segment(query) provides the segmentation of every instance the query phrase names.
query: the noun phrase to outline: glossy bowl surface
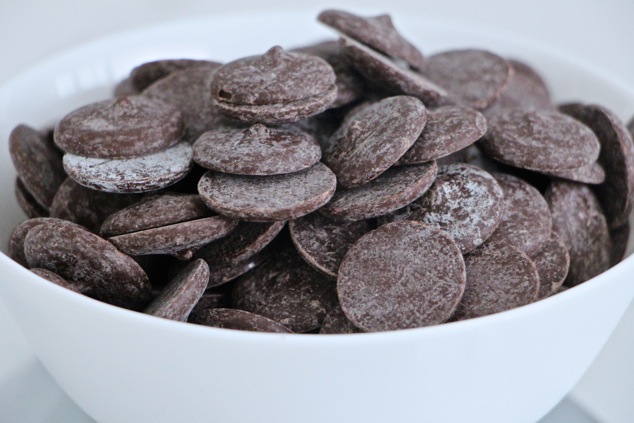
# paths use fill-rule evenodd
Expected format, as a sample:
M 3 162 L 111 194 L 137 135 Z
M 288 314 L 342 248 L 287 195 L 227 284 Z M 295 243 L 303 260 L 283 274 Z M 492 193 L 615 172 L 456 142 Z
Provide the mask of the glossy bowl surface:
M 117 308 L 83 297 L 44 281 L 0 254 L 0 295 L 45 367 L 76 403 L 99 422 L 328 422 L 450 422 L 534 423 L 563 398 L 594 360 L 634 296 L 634 260 L 633 256 L 593 280 L 564 293 L 515 310 L 473 320 L 413 330 L 345 336 L 262 334 L 207 328 L 159 319 Z M 226 61 L 245 55 L 259 53 L 278 43 L 291 48 L 333 35 L 304 12 L 272 15 L 206 17 L 154 26 L 93 41 L 46 60 L 0 88 L 0 174 L 5 182 L 0 188 L 0 238 L 4 249 L 11 229 L 25 218 L 13 198 L 13 170 L 6 141 L 12 128 L 21 122 L 40 127 L 54 123 L 66 112 L 88 102 L 108 97 L 114 84 L 139 63 L 156 58 L 203 57 Z M 395 16 L 396 25 L 427 53 L 454 47 L 481 47 L 529 62 L 542 72 L 558 101 L 581 100 L 606 104 L 624 120 L 634 114 L 634 91 L 595 67 L 539 44 L 505 34 L 409 16 Z

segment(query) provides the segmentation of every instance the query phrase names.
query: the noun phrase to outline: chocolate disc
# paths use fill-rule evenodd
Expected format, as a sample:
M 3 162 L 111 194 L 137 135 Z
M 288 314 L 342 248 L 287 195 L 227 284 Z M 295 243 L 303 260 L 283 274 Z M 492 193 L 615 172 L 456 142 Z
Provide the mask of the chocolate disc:
M 49 270 L 41 268 L 33 268 L 29 271 L 55 284 L 78 293 L 83 293 L 81 292 L 87 288 L 76 284 L 71 283 L 57 274 Z
M 49 217 L 49 210 L 38 203 L 35 198 L 31 195 L 25 187 L 23 183 L 18 176 L 15 180 L 14 191 L 14 195 L 18 204 L 24 213 L 28 218 Z
M 540 284 L 539 291 L 539 299 L 545 298 L 555 293 L 563 284 L 568 273 L 570 262 L 570 258 L 565 245 L 556 232 L 552 232 L 551 236 L 538 252 L 531 257 L 535 264 L 539 275 Z
M 337 191 L 329 203 L 320 209 L 321 213 L 333 219 L 346 220 L 365 220 L 389 213 L 403 207 L 412 202 L 424 194 L 434 181 L 437 173 L 437 167 L 435 162 L 416 165 L 395 167 L 389 169 L 378 177 L 363 185 L 347 190 Z
M 24 245 L 25 254 L 30 267 L 39 267 L 52 271 L 72 283 L 87 287 L 91 297 L 119 307 L 138 309 L 146 305 L 151 293 L 151 288 L 147 275 L 133 259 L 117 250 L 111 243 L 73 224 L 52 222 L 33 227 L 27 234 Z
M 66 177 L 62 164 L 60 153 L 37 131 L 25 125 L 19 125 L 10 133 L 9 144 L 10 155 L 19 177 L 24 187 L 41 206 L 46 209 L 50 207 L 55 193 Z
M 513 246 L 530 256 L 538 252 L 550 237 L 552 226 L 552 218 L 548 204 L 538 190 L 522 180 L 507 174 L 493 174 L 504 194 L 503 207 L 504 211 L 500 223 L 493 234 L 488 238 L 488 242 L 503 242 Z
M 386 221 L 415 220 L 445 230 L 453 238 L 463 254 L 467 253 L 486 241 L 496 229 L 502 218 L 504 210 L 503 191 L 495 179 L 488 173 L 474 166 L 466 164 L 455 164 L 440 167 L 436 181 L 422 197 L 400 210 L 385 218 Z
M 349 222 L 334 221 L 316 212 L 290 221 L 289 226 L 292 241 L 300 255 L 313 267 L 319 271 L 331 277 L 336 277 L 340 264 L 349 248 L 362 236 L 371 230 L 370 224 L 364 220 Z
M 200 137 L 194 145 L 193 161 L 206 168 L 225 173 L 244 175 L 270 175 L 292 173 L 311 167 L 321 159 L 321 149 L 316 140 L 309 135 L 296 130 L 277 128 L 268 128 L 261 124 L 255 124 L 245 129 L 220 129 L 207 132 Z
M 200 195 L 206 205 L 220 214 L 242 220 L 253 221 L 274 221 L 287 220 L 305 215 L 319 208 L 329 201 L 334 193 L 336 186 L 336 177 L 325 165 L 318 163 L 308 169 L 291 174 L 267 176 L 245 176 L 221 174 L 210 171 L 206 173 L 200 181 L 198 187 Z
M 326 315 L 320 329 L 319 334 L 343 334 L 362 333 L 362 331 L 353 324 L 346 316 L 340 306 L 337 306 Z
M 629 223 L 626 224 L 620 227 L 614 229 L 610 231 L 611 243 L 611 267 L 617 264 L 623 260 L 627 252 L 627 249 L 630 236 L 630 230 L 631 228 Z
M 610 267 L 610 238 L 607 223 L 598 200 L 595 195 L 588 186 L 564 181 L 556 181 L 551 184 L 546 193 L 545 197 L 551 209 L 553 220 L 553 231 L 559 235 L 568 250 L 570 257 L 570 270 L 565 283 L 570 286 L 575 286 L 590 279 L 606 270 Z
M 24 242 L 27 235 L 30 230 L 35 227 L 43 224 L 52 222 L 72 224 L 73 223 L 59 219 L 46 217 L 30 218 L 14 228 L 9 238 L 8 249 L 8 254 L 10 258 L 25 267 L 29 267 L 24 251 Z
M 406 221 L 384 225 L 360 238 L 349 250 L 339 268 L 337 290 L 341 307 L 348 318 L 355 326 L 369 332 L 421 327 L 443 323 L 451 316 L 464 292 L 466 278 L 463 258 L 456 244 L 445 232 L 417 222 Z
M 108 159 L 120 159 L 152 154 L 178 143 L 183 136 L 184 126 L 180 112 L 169 104 L 142 96 L 127 96 L 86 105 L 66 115 L 55 128 L 55 143 L 67 153 L 86 157 Z
M 533 111 L 511 110 L 505 113 L 496 115 L 488 120 L 489 128 L 487 134 L 479 143 L 484 152 L 494 159 L 509 165 L 538 172 L 542 171 L 563 170 L 577 168 L 594 163 L 599 156 L 600 144 L 594 133 L 583 124 L 561 113 L 546 111 Z
M 118 249 L 130 255 L 169 254 L 179 254 L 184 250 L 200 247 L 208 243 L 225 236 L 237 226 L 238 222 L 223 216 L 214 216 L 200 219 L 192 220 L 120 235 L 108 238 Z
M 508 310 L 534 302 L 538 299 L 539 278 L 535 264 L 529 257 L 519 250 L 507 244 L 499 243 L 487 243 L 465 256 L 466 271 L 467 277 L 466 289 L 452 320 L 463 320 L 492 314 Z
M 192 147 L 187 143 L 183 142 L 164 150 L 153 154 L 126 159 L 110 159 L 90 158 L 67 154 L 63 158 L 64 168 L 70 177 L 82 185 L 100 191 L 120 193 L 136 193 L 147 192 L 167 187 L 182 179 L 192 167 Z
M 198 195 L 194 194 L 164 193 L 149 197 L 116 212 L 111 214 L 103 223 L 101 227 L 101 235 L 106 236 L 114 236 L 168 225 L 212 216 L 213 212 L 207 208 Z
M 292 333 L 292 331 L 280 323 L 263 316 L 242 310 L 223 308 L 214 308 L 206 311 L 198 315 L 194 323 L 202 325 L 220 328 L 258 332 L 283 333 Z
M 294 332 L 305 332 L 319 328 L 327 312 L 335 306 L 337 300 L 335 288 L 333 281 L 317 272 L 310 267 L 293 251 L 289 249 L 279 253 L 268 261 L 236 282 L 232 294 L 233 307 L 265 316 L 286 326 Z
M 391 166 L 408 150 L 418 137 L 424 128 L 426 120 L 426 110 L 424 105 L 417 99 L 407 96 L 397 96 L 384 99 L 361 110 L 345 121 L 333 136 L 333 149 L 325 153 L 325 161 L 337 176 L 337 181 L 342 187 L 350 188 L 364 184 L 377 177 Z
M 597 190 L 597 194 L 608 219 L 610 228 L 616 228 L 626 223 L 631 212 L 634 195 L 634 145 L 630 134 L 625 126 L 614 113 L 604 107 L 596 105 L 577 104 L 561 105 L 560 110 L 587 125 L 597 136 L 601 145 L 601 153 L 598 161 L 606 170 L 606 180 Z
M 442 88 L 419 73 L 402 67 L 398 63 L 384 55 L 354 40 L 344 36 L 339 41 L 341 48 L 349 62 L 371 83 L 391 93 L 408 95 L 418 98 L 428 106 L 438 105 L 446 101 L 447 92 Z
M 214 72 L 221 64 L 202 66 L 177 71 L 156 82 L 143 91 L 142 95 L 151 98 L 161 100 L 171 105 L 181 112 L 185 127 L 185 140 L 192 142 L 196 140 L 200 135 L 213 127 L 219 117 L 218 111 L 213 107 L 211 95 L 208 88 Z
M 208 244 L 196 251 L 195 256 L 203 259 L 213 266 L 224 265 L 238 265 L 254 255 L 271 243 L 284 227 L 287 222 L 284 221 L 270 223 L 248 222 L 240 222 L 236 228 L 231 233 L 224 237 Z
M 132 70 L 129 77 L 135 89 L 141 92 L 159 80 L 164 78 L 175 72 L 197 68 L 213 69 L 222 65 L 216 62 L 204 60 L 180 59 L 162 59 L 141 64 Z
M 140 195 L 132 194 L 123 194 L 109 193 L 98 191 L 81 186 L 68 177 L 61 186 L 55 196 L 50 210 L 51 216 L 61 219 L 73 222 L 85 227 L 93 232 L 98 233 L 102 224 L 107 217 L 120 210 L 138 201 L 142 198 Z
M 465 148 L 474 143 L 486 133 L 487 127 L 486 120 L 482 114 L 470 108 L 458 106 L 443 106 L 429 111 L 425 128 L 414 144 L 399 160 L 399 164 L 410 164 L 427 162 L 441 158 Z
M 426 77 L 449 92 L 450 97 L 454 99 L 459 103 L 478 110 L 483 110 L 495 101 L 508 83 L 511 73 L 510 67 L 506 60 L 488 51 L 472 49 L 454 50 L 439 53 L 429 57 L 424 73 Z
M 209 269 L 206 263 L 202 260 L 195 260 L 182 270 L 161 292 L 144 311 L 147 314 L 168 319 L 185 322 L 194 307 L 202 296 L 206 288 L 209 277 Z
M 424 59 L 422 54 L 415 46 L 404 39 L 394 26 L 390 16 L 386 14 L 379 15 L 374 17 L 364 17 L 340 10 L 325 10 L 319 14 L 318 20 L 344 34 L 370 47 L 395 59 L 402 60 L 415 69 L 422 70 L 424 66 Z
M 565 170 L 561 170 L 542 172 L 548 175 L 575 182 L 596 185 L 602 184 L 606 178 L 606 173 L 603 167 L 597 162 L 590 163 L 591 164 L 577 168 Z

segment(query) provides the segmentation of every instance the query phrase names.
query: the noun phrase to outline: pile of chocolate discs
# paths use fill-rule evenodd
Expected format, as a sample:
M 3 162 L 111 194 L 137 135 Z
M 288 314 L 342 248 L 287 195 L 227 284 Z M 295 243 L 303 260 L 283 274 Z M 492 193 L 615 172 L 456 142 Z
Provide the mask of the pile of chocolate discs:
M 222 64 L 208 60 L 169 59 L 140 64 L 116 88 L 114 97 L 73 110 L 48 131 L 20 125 L 10 135 L 10 152 L 17 171 L 15 197 L 29 219 L 16 227 L 10 238 L 9 256 L 41 277 L 85 296 L 159 317 L 224 328 L 285 333 L 354 333 L 416 328 L 484 316 L 526 305 L 587 281 L 623 259 L 626 249 L 634 188 L 634 148 L 630 131 L 610 110 L 597 104 L 554 104 L 542 77 L 528 64 L 479 49 L 448 50 L 426 57 L 396 30 L 389 16 L 364 17 L 337 10 L 326 10 L 317 19 L 339 33 L 340 39 L 288 50 L 275 46 L 262 54 Z

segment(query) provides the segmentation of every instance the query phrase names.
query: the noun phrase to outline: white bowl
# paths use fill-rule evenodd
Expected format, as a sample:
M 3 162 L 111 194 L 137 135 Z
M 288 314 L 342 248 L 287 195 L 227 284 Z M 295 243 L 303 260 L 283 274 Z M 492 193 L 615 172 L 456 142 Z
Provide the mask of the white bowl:
M 214 329 L 159 319 L 100 303 L 44 281 L 0 254 L 0 295 L 47 370 L 78 405 L 99 422 L 347 422 L 535 422 L 563 398 L 595 358 L 634 296 L 634 261 L 631 257 L 593 280 L 561 294 L 515 310 L 463 322 L 396 332 L 338 336 L 266 334 Z M 329 35 L 307 14 L 208 17 L 163 25 L 101 39 L 49 59 L 0 88 L 0 173 L 5 183 L 0 189 L 0 238 L 5 245 L 12 228 L 24 218 L 14 200 L 12 182 L 15 175 L 5 140 L 13 127 L 21 121 L 36 126 L 48 125 L 78 105 L 110 95 L 113 84 L 139 62 L 160 57 L 207 57 L 224 60 L 264 51 L 276 43 L 294 47 Z M 578 99 L 606 104 L 625 119 L 634 113 L 634 92 L 596 68 L 526 40 L 418 18 L 396 16 L 397 25 L 427 53 L 451 47 L 479 46 L 529 61 L 544 74 L 558 100 Z M 236 32 L 235 28 L 250 28 L 246 33 Z

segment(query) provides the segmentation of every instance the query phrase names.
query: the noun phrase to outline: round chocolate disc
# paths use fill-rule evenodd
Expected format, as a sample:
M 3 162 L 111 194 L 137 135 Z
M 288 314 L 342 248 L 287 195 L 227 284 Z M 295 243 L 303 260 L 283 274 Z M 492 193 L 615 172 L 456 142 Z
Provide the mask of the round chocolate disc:
M 561 113 L 550 111 L 533 111 L 511 110 L 505 113 L 496 115 L 488 120 L 489 127 L 486 136 L 479 142 L 479 146 L 492 158 L 508 165 L 539 172 L 546 171 L 572 169 L 591 164 L 599 157 L 600 145 L 596 136 L 589 128 L 572 118 Z
M 280 323 L 266 317 L 246 311 L 242 310 L 223 308 L 213 308 L 205 311 L 198 315 L 196 319 L 193 323 L 212 327 L 257 332 L 284 333 L 292 333 L 292 331 Z
M 568 250 L 570 257 L 570 270 L 565 283 L 569 286 L 574 286 L 584 282 L 605 271 L 610 267 L 610 237 L 607 223 L 598 200 L 592 190 L 586 185 L 563 181 L 557 181 L 552 183 L 546 192 L 545 197 L 551 209 L 553 220 L 553 231 L 559 235 Z
M 151 295 L 151 287 L 146 273 L 133 259 L 119 251 L 110 243 L 96 235 L 73 224 L 53 222 L 36 226 L 29 231 L 25 239 L 24 250 L 29 266 L 44 268 L 58 274 L 71 283 L 75 283 L 88 288 L 90 297 L 125 308 L 138 309 L 146 305 Z
M 349 222 L 334 221 L 316 212 L 290 221 L 289 226 L 292 241 L 300 255 L 314 268 L 327 275 L 336 278 L 340 264 L 349 248 L 362 236 L 371 230 L 371 225 L 364 220 Z
M 406 221 L 384 225 L 360 238 L 349 250 L 339 268 L 337 290 L 341 307 L 348 318 L 355 326 L 369 332 L 421 327 L 443 323 L 451 316 L 464 292 L 466 279 L 464 262 L 460 251 L 454 241 L 445 232 L 417 222 Z
M 336 177 L 325 165 L 318 163 L 310 168 L 290 174 L 266 176 L 252 176 L 230 175 L 209 171 L 201 179 L 198 186 L 200 196 L 208 207 L 223 215 L 242 220 L 253 221 L 274 221 L 287 220 L 305 215 L 319 208 L 329 201 L 334 193 L 336 186 Z
M 255 124 L 245 129 L 219 129 L 206 132 L 195 142 L 193 158 L 196 163 L 208 169 L 225 173 L 243 175 L 271 175 L 293 173 L 310 167 L 319 161 L 321 157 L 321 149 L 316 140 L 310 136 L 297 130 L 278 128 L 268 128 L 261 124 Z
M 465 293 L 451 320 L 463 320 L 492 314 L 508 310 L 534 302 L 538 299 L 539 278 L 535 263 L 525 254 L 516 248 L 504 243 L 487 243 L 465 256 L 467 280 Z
M 14 228 L 9 238 L 8 249 L 8 254 L 10 258 L 25 267 L 29 267 L 24 251 L 24 244 L 26 236 L 31 229 L 42 224 L 55 222 L 62 223 L 73 224 L 72 222 L 68 222 L 64 220 L 47 217 L 30 218 Z
M 399 164 L 405 164 L 422 163 L 441 158 L 465 148 L 474 143 L 486 133 L 487 127 L 486 120 L 482 114 L 473 109 L 459 106 L 443 106 L 429 111 L 426 125 L 422 133 L 410 149 L 399 159 Z
M 177 275 L 161 292 L 144 311 L 147 314 L 168 319 L 185 322 L 207 287 L 209 276 L 209 269 L 206 263 L 202 260 L 194 260 Z
M 54 135 L 55 143 L 67 153 L 85 157 L 108 159 L 120 159 L 152 154 L 178 143 L 182 138 L 184 131 L 184 125 L 181 114 L 176 108 L 162 101 L 142 96 L 125 96 L 110 100 L 106 100 L 84 106 L 65 116 L 56 126 Z
M 337 191 L 329 203 L 320 209 L 321 213 L 333 219 L 346 220 L 364 220 L 383 215 L 403 207 L 412 202 L 424 194 L 434 181 L 437 173 L 437 167 L 435 162 L 430 162 L 417 165 L 394 167 L 389 169 L 378 177 L 363 185 L 347 190 Z
M 377 177 L 384 172 L 398 160 L 411 146 L 422 132 L 426 122 L 426 110 L 424 104 L 415 98 L 407 96 L 398 96 L 388 98 L 364 108 L 345 121 L 332 137 L 333 148 L 326 153 L 325 161 L 337 176 L 337 181 L 342 187 L 350 188 L 364 184 Z
M 192 146 L 185 142 L 181 143 L 162 151 L 144 156 L 135 157 L 126 159 L 112 159 L 90 158 L 67 154 L 63 158 L 64 168 L 70 177 L 83 186 L 101 191 L 119 193 L 137 193 L 153 191 L 172 185 L 184 177 L 192 167 Z
M 277 254 L 267 262 L 236 282 L 232 294 L 233 307 L 265 316 L 286 326 L 294 332 L 305 332 L 319 328 L 327 312 L 335 306 L 337 300 L 335 286 L 333 281 L 315 271 L 302 260 L 294 251 L 287 249 Z
M 632 204 L 634 200 L 634 146 L 631 135 L 625 126 L 615 114 L 603 106 L 578 104 L 561 105 L 560 110 L 587 125 L 597 136 L 601 145 L 601 153 L 598 161 L 606 170 L 606 180 L 596 191 L 611 228 L 616 228 L 626 223 L 632 210 Z
M 530 256 L 539 251 L 550 236 L 552 228 L 552 217 L 547 203 L 539 191 L 519 178 L 506 174 L 493 174 L 504 194 L 502 219 L 495 231 L 488 239 L 489 242 L 503 242 L 511 245 Z
M 449 92 L 449 96 L 459 103 L 478 110 L 483 110 L 495 101 L 507 85 L 511 74 L 511 68 L 506 60 L 488 51 L 471 49 L 453 50 L 440 53 L 430 56 L 427 61 L 427 65 L 424 71 L 425 76 Z
M 539 294 L 539 299 L 545 298 L 555 293 L 563 284 L 568 273 L 570 262 L 570 258 L 566 247 L 561 239 L 556 232 L 552 232 L 550 237 L 538 252 L 531 256 L 536 266 L 539 276 L 540 281 Z

